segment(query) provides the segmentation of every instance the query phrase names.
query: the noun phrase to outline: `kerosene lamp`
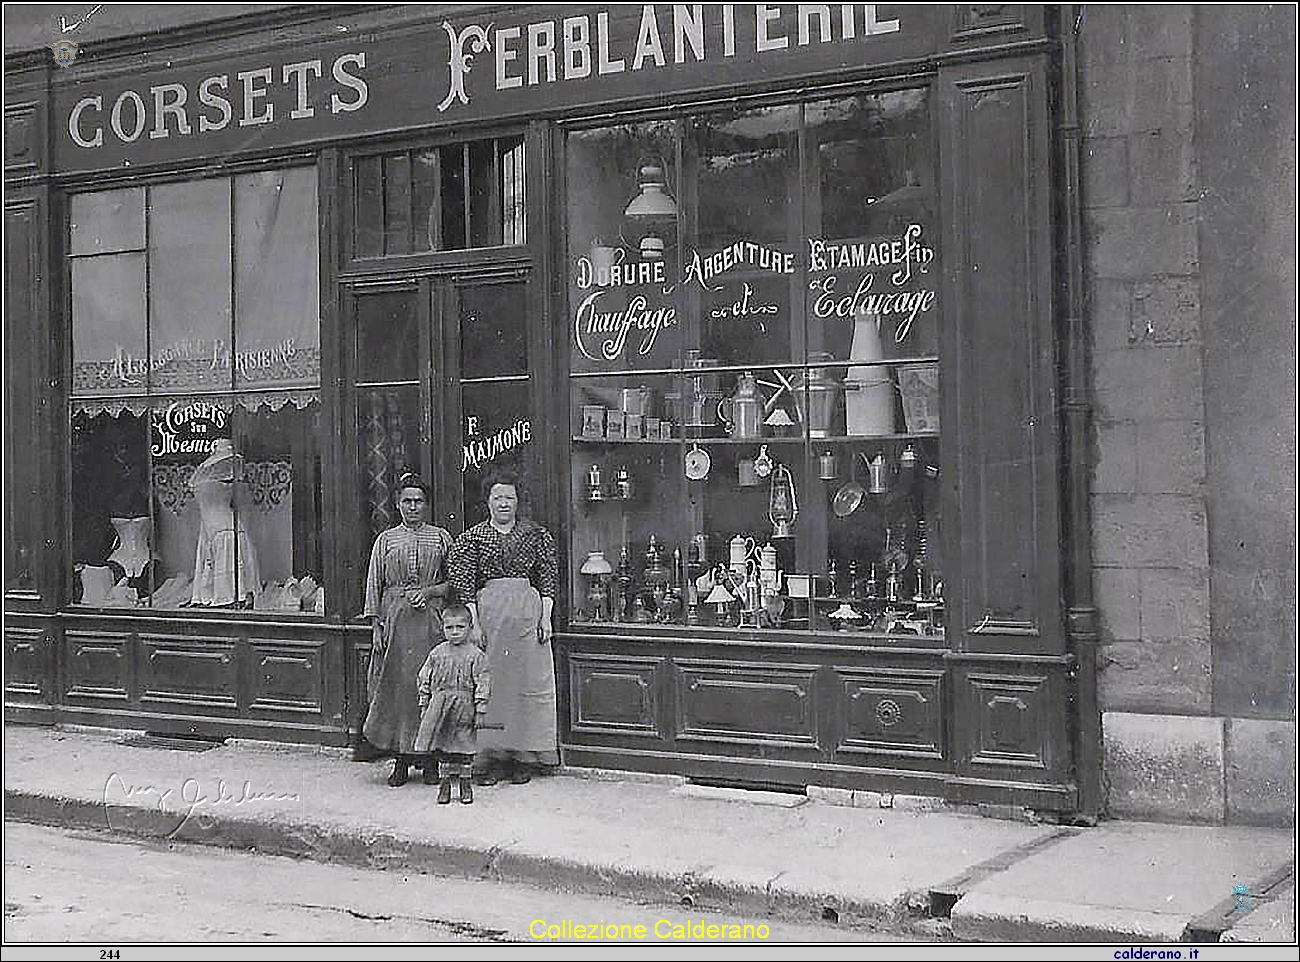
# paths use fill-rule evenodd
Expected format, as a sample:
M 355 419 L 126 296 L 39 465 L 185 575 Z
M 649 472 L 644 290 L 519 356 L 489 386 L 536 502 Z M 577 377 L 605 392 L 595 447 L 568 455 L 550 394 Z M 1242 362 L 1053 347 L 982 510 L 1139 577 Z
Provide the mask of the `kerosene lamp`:
M 613 620 L 619 622 L 624 621 L 627 616 L 634 577 L 628 548 L 625 544 L 621 549 L 619 562 L 614 576 L 614 580 L 617 586 L 613 607 Z
M 662 611 L 671 581 L 671 571 L 662 561 L 660 547 L 656 535 L 651 533 L 645 555 L 645 565 L 643 573 L 645 604 L 656 616 Z
M 798 515 L 798 510 L 793 476 L 789 468 L 783 464 L 778 464 L 773 471 L 769 503 L 769 518 L 773 525 L 772 539 L 793 538 L 792 526 Z
M 607 616 L 609 576 L 613 573 L 613 567 L 605 557 L 603 551 L 590 551 L 580 568 L 580 573 L 588 579 L 587 600 L 587 612 L 589 620 L 594 622 L 604 620 Z
M 704 600 L 704 604 L 711 606 L 713 611 L 715 624 L 721 626 L 728 626 L 731 622 L 729 607 L 737 599 L 725 585 L 729 573 L 723 566 L 719 565 L 713 570 L 713 588 Z

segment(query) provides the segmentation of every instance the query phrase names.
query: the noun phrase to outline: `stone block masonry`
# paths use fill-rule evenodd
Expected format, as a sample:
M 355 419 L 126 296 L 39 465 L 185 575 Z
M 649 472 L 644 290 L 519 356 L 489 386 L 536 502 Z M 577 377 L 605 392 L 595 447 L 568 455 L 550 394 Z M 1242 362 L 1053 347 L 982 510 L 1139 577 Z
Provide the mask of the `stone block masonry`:
M 1295 563 L 1294 464 L 1294 282 L 1295 170 L 1294 8 L 1173 5 L 1085 5 L 1078 34 L 1086 311 L 1090 329 L 1093 415 L 1091 490 L 1094 593 L 1099 611 L 1098 682 L 1109 811 L 1119 816 L 1179 820 L 1293 823 L 1295 806 L 1294 647 Z

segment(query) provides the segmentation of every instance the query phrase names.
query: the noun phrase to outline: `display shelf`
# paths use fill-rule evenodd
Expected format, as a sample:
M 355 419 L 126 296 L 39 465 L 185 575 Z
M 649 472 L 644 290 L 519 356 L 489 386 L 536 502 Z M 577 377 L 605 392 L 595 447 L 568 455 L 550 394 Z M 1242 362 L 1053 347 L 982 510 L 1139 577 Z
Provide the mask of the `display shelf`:
M 660 376 L 682 376 L 689 377 L 701 374 L 729 374 L 779 370 L 783 372 L 810 369 L 844 368 L 857 365 L 886 366 L 932 363 L 937 363 L 941 360 L 937 354 L 918 355 L 862 360 L 845 357 L 805 362 L 791 361 L 776 362 L 766 361 L 723 363 L 694 366 L 687 366 L 681 361 L 678 366 L 668 366 L 642 369 L 632 368 L 592 371 L 571 371 L 569 377 L 573 380 L 595 379 L 600 380 L 621 378 L 632 379 Z
M 823 437 L 814 437 L 810 439 L 813 444 L 828 443 L 870 443 L 914 440 L 918 441 L 929 440 L 937 440 L 940 436 L 940 432 L 900 432 L 896 433 L 869 435 L 835 435 Z M 765 442 L 769 439 L 761 439 Z
M 927 600 L 919 602 L 912 598 L 902 599 L 891 601 L 881 597 L 871 598 L 855 597 L 851 595 L 842 595 L 826 596 L 818 595 L 811 598 L 813 602 L 871 606 L 892 607 L 913 609 L 918 605 L 927 605 L 936 609 L 944 609 L 943 601 Z M 796 599 L 805 601 L 809 599 Z
M 576 436 L 571 439 L 573 444 L 580 444 L 621 446 L 630 445 L 659 446 L 673 446 L 681 444 L 683 440 L 679 438 L 665 439 L 621 439 L 591 438 Z
M 898 441 L 913 441 L 936 440 L 940 437 L 939 432 L 916 432 L 876 435 L 841 435 L 807 438 L 803 435 L 786 437 L 765 436 L 756 438 L 736 438 L 712 436 L 694 437 L 678 437 L 654 440 L 642 439 L 612 439 L 575 436 L 571 439 L 573 443 L 600 445 L 678 445 L 682 444 L 719 445 L 792 444 L 801 444 L 806 440 L 815 445 L 826 443 L 838 444 L 855 443 L 865 444 Z

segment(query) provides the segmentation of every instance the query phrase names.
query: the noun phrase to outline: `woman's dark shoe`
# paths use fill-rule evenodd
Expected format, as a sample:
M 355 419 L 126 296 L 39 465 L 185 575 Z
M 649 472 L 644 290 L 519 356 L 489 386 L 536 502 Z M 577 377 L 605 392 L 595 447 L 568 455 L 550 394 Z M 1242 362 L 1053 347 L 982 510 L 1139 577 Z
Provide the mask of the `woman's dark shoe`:
M 471 779 L 466 777 L 459 777 L 459 802 L 466 805 L 473 803 L 473 794 L 471 784 Z M 448 786 L 448 793 L 451 791 Z
M 439 784 L 439 780 L 437 767 L 435 763 L 430 763 L 423 766 L 422 773 L 422 780 L 424 784 L 429 785 Z
M 508 780 L 513 784 L 519 785 L 528 783 L 531 779 L 531 773 L 528 765 L 521 763 L 517 763 L 512 769 Z
M 392 771 L 387 780 L 387 784 L 392 787 L 399 787 L 406 784 L 409 778 L 409 764 L 404 761 L 395 761 Z
M 451 803 L 452 786 L 450 778 L 443 778 L 439 785 L 439 790 L 436 803 L 442 805 Z M 464 790 L 462 786 L 462 795 Z
M 358 762 L 371 762 L 388 756 L 390 753 L 376 747 L 362 737 L 357 741 L 352 750 L 352 760 Z
M 473 783 L 482 786 L 491 786 L 495 785 L 501 780 L 496 770 L 488 769 L 477 772 L 473 775 Z

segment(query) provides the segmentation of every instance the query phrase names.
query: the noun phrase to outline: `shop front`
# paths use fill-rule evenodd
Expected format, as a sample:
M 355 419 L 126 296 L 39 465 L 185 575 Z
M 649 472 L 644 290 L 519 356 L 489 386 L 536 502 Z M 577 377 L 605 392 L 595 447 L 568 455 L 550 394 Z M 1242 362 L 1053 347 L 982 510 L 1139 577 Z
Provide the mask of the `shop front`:
M 486 516 L 480 482 L 495 467 L 519 472 L 523 510 L 558 535 L 561 571 L 555 642 L 562 758 L 569 765 L 674 773 L 716 783 L 857 788 L 1090 812 L 1098 807 L 1085 483 L 1074 452 L 1084 436 L 1071 241 L 1071 55 L 1049 12 L 1024 6 L 625 5 L 469 6 L 287 16 L 274 33 L 235 20 L 88 48 L 66 68 L 33 56 L 8 70 L 7 133 L 27 133 L 27 151 L 7 154 L 7 436 L 13 451 L 7 478 L 6 713 L 10 719 L 115 725 L 176 734 L 349 743 L 363 717 L 370 630 L 360 617 L 366 559 L 375 534 L 397 521 L 393 486 L 409 470 L 431 481 L 434 522 L 458 532 Z

